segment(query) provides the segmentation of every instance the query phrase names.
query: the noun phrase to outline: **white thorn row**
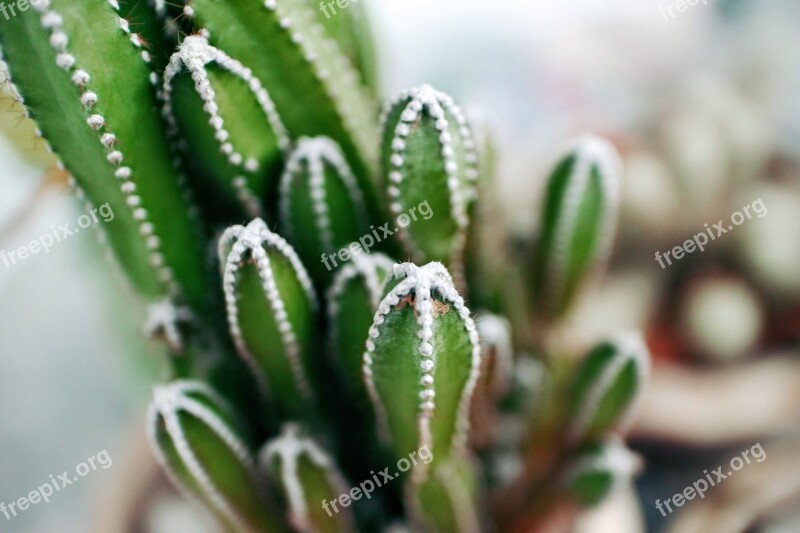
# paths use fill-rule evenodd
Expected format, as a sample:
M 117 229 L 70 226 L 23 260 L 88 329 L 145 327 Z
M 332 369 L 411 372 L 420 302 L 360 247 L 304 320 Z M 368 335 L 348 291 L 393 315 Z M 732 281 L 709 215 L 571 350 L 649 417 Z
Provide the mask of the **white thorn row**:
M 277 459 L 280 463 L 281 482 L 285 491 L 289 506 L 289 520 L 292 527 L 301 532 L 315 531 L 309 512 L 308 501 L 300 477 L 300 461 L 303 456 L 313 465 L 323 470 L 334 495 L 347 493 L 347 486 L 343 477 L 336 468 L 330 456 L 310 438 L 301 435 L 298 427 L 294 424 L 286 424 L 280 436 L 267 443 L 259 454 L 259 462 L 267 471 L 274 472 L 274 463 Z M 340 515 L 347 525 L 353 525 L 349 510 Z M 352 530 L 351 526 L 343 530 Z
M 51 43 L 56 53 L 56 62 L 58 66 L 72 73 L 71 81 L 81 92 L 80 103 L 88 108 L 97 104 L 99 97 L 94 91 L 90 91 L 86 86 L 92 78 L 86 71 L 75 67 L 77 60 L 67 49 L 68 40 L 63 30 L 63 17 L 49 8 L 49 1 L 31 5 L 41 14 L 40 21 L 42 27 L 49 31 Z M 121 191 L 132 211 L 134 219 L 142 225 L 149 222 L 147 210 L 141 207 L 141 197 L 134 192 L 135 188 L 122 186 L 132 180 L 131 171 L 129 167 L 119 167 L 114 161 L 122 161 L 123 156 L 121 151 L 115 150 L 116 154 L 108 162 L 116 168 L 115 175 L 121 181 Z M 159 248 L 148 247 L 150 264 L 156 269 L 158 278 L 174 296 L 181 292 L 175 281 L 172 270 L 165 264 L 163 256 Z M 106 119 L 101 115 L 96 113 L 89 116 L 86 122 L 88 126 L 98 133 L 98 139 L 108 151 L 116 141 L 116 136 L 106 126 Z
M 160 446 L 157 435 L 160 417 L 164 419 L 165 428 L 184 466 L 213 507 L 233 524 L 244 529 L 247 525 L 243 517 L 236 511 L 234 505 L 224 497 L 203 468 L 188 442 L 178 415 L 183 412 L 195 417 L 209 427 L 223 441 L 234 456 L 240 461 L 251 478 L 255 487 L 261 490 L 261 480 L 255 461 L 246 446 L 226 423 L 206 405 L 188 394 L 198 394 L 206 396 L 214 403 L 226 410 L 226 404 L 213 390 L 201 383 L 185 381 L 178 381 L 168 385 L 156 387 L 154 391 L 154 398 L 148 410 L 148 436 L 158 461 L 174 485 L 190 498 L 195 500 L 199 497 L 191 491 L 178 476 Z
M 331 324 L 335 324 L 340 311 L 338 301 L 351 282 L 363 279 L 364 285 L 367 291 L 372 309 L 376 311 L 383 294 L 383 289 L 395 263 L 392 259 L 381 253 L 373 254 L 357 254 L 352 257 L 352 261 L 336 272 L 327 293 L 328 315 Z M 379 270 L 385 270 L 384 281 L 380 280 Z M 335 328 L 331 328 L 331 333 L 335 335 Z
M 434 262 L 421 267 L 408 263 L 394 265 L 391 280 L 401 280 L 383 299 L 379 305 L 369 332 L 369 338 L 364 356 L 364 376 L 368 391 L 376 412 L 382 434 L 388 437 L 389 433 L 386 411 L 376 387 L 373 372 L 375 342 L 380 336 L 385 317 L 406 297 L 414 293 L 415 299 L 415 314 L 417 318 L 419 343 L 418 352 L 421 357 L 420 368 L 422 372 L 418 424 L 420 438 L 419 447 L 427 446 L 432 447 L 432 440 L 430 423 L 436 407 L 435 392 L 436 349 L 433 343 L 433 329 L 434 313 L 433 292 L 437 295 L 436 299 L 451 304 L 463 322 L 471 345 L 470 375 L 464 389 L 456 416 L 456 435 L 453 441 L 453 451 L 459 454 L 463 451 L 469 426 L 469 407 L 480 369 L 480 351 L 478 331 L 462 298 L 455 289 L 451 275 L 441 263 Z M 427 475 L 427 469 L 421 468 L 414 473 L 417 478 Z
M 287 359 L 289 363 L 296 388 L 307 399 L 313 394 L 301 360 L 301 349 L 286 312 L 285 303 L 275 282 L 271 265 L 266 249 L 274 251 L 288 259 L 306 294 L 309 305 L 313 311 L 319 306 L 310 278 L 293 249 L 282 237 L 269 231 L 265 223 L 260 219 L 255 219 L 246 226 L 232 226 L 225 231 L 220 241 L 220 259 L 223 266 L 223 284 L 230 332 L 238 351 L 255 373 L 263 392 L 267 393 L 267 378 L 247 345 L 240 327 L 238 317 L 239 313 L 236 295 L 236 278 L 247 251 L 256 265 L 262 284 L 264 295 L 272 310 L 279 330 Z M 228 246 L 230 251 L 226 253 Z
M 141 58 L 145 62 L 152 73 L 151 57 L 148 51 L 143 49 L 143 43 L 139 34 L 133 33 L 131 32 L 129 23 L 126 19 L 119 17 L 118 22 L 119 26 L 125 34 L 129 35 L 129 40 L 139 52 Z M 108 0 L 108 4 L 117 12 L 119 13 L 120 7 L 118 0 Z M 150 78 L 153 85 L 157 87 L 157 73 L 156 75 L 156 79 Z
M 308 172 L 310 194 L 317 228 L 323 250 L 327 253 L 334 253 L 336 246 L 326 197 L 325 178 L 325 165 L 334 168 L 335 173 L 347 190 L 356 210 L 355 214 L 362 228 L 366 228 L 368 224 L 366 204 L 361 190 L 339 146 L 332 140 L 326 137 L 301 137 L 290 157 L 280 181 L 281 198 L 279 207 L 284 228 L 291 235 L 295 235 L 291 220 L 292 186 L 295 180 L 304 178 L 304 164 Z

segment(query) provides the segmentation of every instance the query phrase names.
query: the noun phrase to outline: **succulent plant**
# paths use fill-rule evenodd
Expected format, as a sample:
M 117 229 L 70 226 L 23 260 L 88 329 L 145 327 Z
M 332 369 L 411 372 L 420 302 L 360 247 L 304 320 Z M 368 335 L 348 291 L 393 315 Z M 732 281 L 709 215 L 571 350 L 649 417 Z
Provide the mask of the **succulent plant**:
M 422 530 L 462 531 L 542 525 L 561 500 L 594 505 L 634 474 L 623 440 L 627 419 L 645 383 L 648 351 L 640 337 L 629 335 L 601 343 L 576 364 L 568 346 L 540 340 L 554 329 L 605 262 L 613 242 L 621 168 L 610 143 L 585 138 L 558 163 L 546 190 L 538 241 L 523 254 L 512 254 L 485 197 L 493 182 L 493 143 L 483 129 L 479 141 L 453 98 L 426 85 L 406 91 L 386 105 L 379 130 L 375 58 L 362 8 L 340 9 L 332 21 L 306 0 L 191 0 L 168 6 L 164 2 L 43 0 L 31 11 L 0 25 L 0 46 L 16 92 L 85 201 L 96 206 L 108 202 L 117 216 L 101 228 L 111 252 L 151 310 L 144 329 L 166 345 L 171 365 L 167 382 L 156 387 L 148 423 L 153 449 L 170 480 L 233 531 L 370 531 L 396 526 Z M 473 314 L 466 301 L 487 309 Z

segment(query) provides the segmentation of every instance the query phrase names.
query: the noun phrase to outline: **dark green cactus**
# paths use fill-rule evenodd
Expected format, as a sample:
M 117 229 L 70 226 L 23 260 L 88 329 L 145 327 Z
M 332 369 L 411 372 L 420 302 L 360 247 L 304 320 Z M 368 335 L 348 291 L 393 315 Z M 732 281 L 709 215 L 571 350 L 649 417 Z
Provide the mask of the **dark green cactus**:
M 564 474 L 564 489 L 579 505 L 590 506 L 596 505 L 609 496 L 612 492 L 630 484 L 634 475 L 640 467 L 640 460 L 620 442 L 613 439 L 593 446 L 579 454 L 567 467 Z
M 647 371 L 647 350 L 640 338 L 631 336 L 599 345 L 576 367 L 553 336 L 539 337 L 563 318 L 588 278 L 602 268 L 611 247 L 616 223 L 620 168 L 614 149 L 604 141 L 585 139 L 558 164 L 548 184 L 534 260 L 514 262 L 489 200 L 495 154 L 487 135 L 478 142 L 453 99 L 422 84 L 387 104 L 379 131 L 375 56 L 362 4 L 336 1 L 337 13 L 330 18 L 310 0 L 185 0 L 171 5 L 161 0 L 51 0 L 0 24 L 0 43 L 13 88 L 73 180 L 79 197 L 96 206 L 108 203 L 116 217 L 102 227 L 111 250 L 150 308 L 144 331 L 165 343 L 171 355 L 170 384 L 157 387 L 147 423 L 154 451 L 174 485 L 209 508 L 226 530 L 241 532 L 386 530 L 391 524 L 436 531 L 529 530 L 557 496 L 585 505 L 597 503 L 636 471 L 617 435 L 623 433 Z M 349 487 L 375 484 L 373 495 L 329 513 L 324 503 L 338 501 Z M 464 303 L 468 287 L 472 302 L 491 310 L 474 318 Z M 406 249 L 400 254 L 386 237 L 397 232 Z
M 209 176 L 205 182 L 214 191 L 218 190 L 233 203 L 237 203 L 250 216 L 264 216 L 264 206 L 276 206 L 277 182 L 285 157 L 291 146 L 291 140 L 267 90 L 245 65 L 210 45 L 204 36 L 194 35 L 185 38 L 171 59 L 164 75 L 163 92 L 165 103 L 164 113 L 172 128 L 178 128 L 183 139 L 194 148 L 193 157 L 189 159 L 197 172 Z

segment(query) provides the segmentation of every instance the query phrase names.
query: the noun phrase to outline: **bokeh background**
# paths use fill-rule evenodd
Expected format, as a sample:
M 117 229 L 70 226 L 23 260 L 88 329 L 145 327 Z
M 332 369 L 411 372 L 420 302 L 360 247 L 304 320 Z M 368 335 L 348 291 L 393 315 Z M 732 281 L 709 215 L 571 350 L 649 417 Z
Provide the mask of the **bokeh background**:
M 497 214 L 520 241 L 534 233 L 539 195 L 547 172 L 567 140 L 588 131 L 610 137 L 623 154 L 627 166 L 621 231 L 610 273 L 573 314 L 570 342 L 580 348 L 608 333 L 627 328 L 643 329 L 655 359 L 651 385 L 632 434 L 632 445 L 643 457 L 646 465 L 636 487 L 584 517 L 578 529 L 591 532 L 664 531 L 800 532 L 800 159 L 800 4 L 793 0 L 703 0 L 670 18 L 663 15 L 675 0 L 533 0 L 359 0 L 369 3 L 383 60 L 384 96 L 425 81 L 457 97 L 476 119 L 491 126 L 499 148 L 498 198 L 504 208 Z M 114 461 L 112 468 L 95 472 L 10 521 L 0 515 L 0 532 L 99 532 L 131 512 L 130 499 L 146 482 L 150 462 L 143 436 L 143 415 L 152 383 L 161 373 L 158 350 L 140 335 L 144 306 L 112 272 L 91 232 L 83 232 L 10 268 L 0 265 L 0 501 L 10 502 L 104 449 Z M 65 181 L 4 88 L 0 105 L 0 249 L 11 250 L 82 214 L 81 207 L 65 188 Z M 654 508 L 655 498 L 665 499 L 758 442 L 768 456 L 666 518 Z M 760 198 L 768 214 L 747 221 L 707 247 L 662 270 L 654 253 L 669 249 Z M 178 499 L 167 495 L 161 505 L 137 516 L 145 531 L 206 531 L 209 524 Z

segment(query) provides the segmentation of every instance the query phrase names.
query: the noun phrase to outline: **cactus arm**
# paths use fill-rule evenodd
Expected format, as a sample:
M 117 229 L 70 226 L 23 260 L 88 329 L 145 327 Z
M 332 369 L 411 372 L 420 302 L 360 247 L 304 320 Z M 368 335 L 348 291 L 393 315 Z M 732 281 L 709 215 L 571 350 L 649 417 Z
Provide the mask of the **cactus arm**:
M 381 120 L 383 131 L 381 147 L 383 182 L 390 204 L 391 213 L 396 218 L 411 208 L 427 201 L 435 217 L 425 224 L 403 224 L 398 220 L 399 234 L 409 253 L 418 261 L 441 261 L 451 266 L 460 267 L 469 219 L 469 205 L 474 196 L 474 183 L 477 178 L 475 144 L 469 127 L 463 115 L 450 97 L 425 86 L 403 93 L 385 109 Z
M 649 352 L 644 342 L 639 334 L 628 333 L 620 335 L 611 341 L 602 343 L 593 349 L 582 362 L 576 373 L 571 389 L 571 424 L 569 430 L 570 440 L 576 443 L 598 438 L 612 428 L 624 425 L 628 420 L 644 385 L 649 369 Z
M 267 91 L 249 69 L 220 50 L 209 45 L 203 36 L 188 36 L 173 55 L 165 72 L 163 83 L 164 113 L 173 129 L 178 129 L 191 148 L 188 161 L 195 174 L 208 176 L 213 191 L 221 190 L 232 202 L 239 202 L 249 216 L 264 216 L 263 203 L 272 208 L 275 203 L 277 178 L 291 144 L 285 127 Z M 206 193 L 209 202 L 219 203 L 219 194 Z
M 191 225 L 190 208 L 174 175 L 160 120 L 154 111 L 155 97 L 149 74 L 148 56 L 137 36 L 109 4 L 100 2 L 78 7 L 64 0 L 57 11 L 41 4 L 0 29 L 4 53 L 15 83 L 24 97 L 31 114 L 54 150 L 72 174 L 90 202 L 96 206 L 108 202 L 114 213 L 114 219 L 104 225 L 109 243 L 136 287 L 149 297 L 180 293 L 197 308 L 205 302 L 201 246 Z M 108 67 L 107 57 L 113 57 L 121 67 L 112 71 Z M 88 19 L 93 21 L 91 31 L 83 22 Z M 130 113 L 131 108 L 141 109 L 141 113 Z
M 542 213 L 541 234 L 536 251 L 533 284 L 535 303 L 541 316 L 551 319 L 558 317 L 567 311 L 588 276 L 595 274 L 604 266 L 616 233 L 621 169 L 621 163 L 613 146 L 601 139 L 588 137 L 579 141 L 576 148 L 570 150 L 555 169 L 548 184 Z
M 326 512 L 321 505 L 322 501 L 334 502 L 340 494 L 347 494 L 348 487 L 329 455 L 315 442 L 309 438 L 299 434 L 299 428 L 292 424 L 287 424 L 280 436 L 267 443 L 260 453 L 260 461 L 275 478 L 288 503 L 288 521 L 296 531 L 305 532 L 317 531 L 327 533 L 355 531 L 355 523 L 351 508 L 340 507 L 336 514 L 330 509 Z
M 374 406 L 379 428 L 385 438 L 390 438 L 398 456 L 403 456 L 426 445 L 433 453 L 433 465 L 463 451 L 468 424 L 469 403 L 478 375 L 480 360 L 477 331 L 463 300 L 453 286 L 451 277 L 440 263 L 431 263 L 422 268 L 405 262 L 394 267 L 392 280 L 387 284 L 387 292 L 375 315 L 363 359 L 366 384 Z M 424 480 L 430 469 L 427 465 L 420 465 L 414 469 L 415 479 Z
M 269 512 L 264 495 L 263 483 L 254 459 L 244 441 L 239 437 L 235 418 L 226 407 L 224 401 L 205 385 L 195 382 L 179 381 L 156 389 L 148 414 L 148 434 L 156 456 L 175 485 L 188 496 L 197 499 L 208 507 L 223 524 L 238 531 L 279 531 L 283 529 L 279 523 Z
M 281 180 L 280 220 L 282 229 L 319 284 L 330 280 L 332 270 L 320 258 L 324 255 L 335 254 L 338 250 L 369 232 L 369 217 L 363 194 L 340 149 L 332 140 L 322 137 L 310 139 L 304 137 L 298 140 L 297 147 L 291 156 Z
M 318 11 L 318 19 L 328 32 L 330 36 L 338 42 L 344 52 L 360 73 L 363 80 L 375 96 L 380 94 L 379 87 L 380 83 L 377 62 L 377 54 L 370 19 L 369 9 L 365 3 L 351 2 L 344 10 L 338 10 L 335 15 L 323 13 L 318 0 L 307 0 L 312 8 Z
M 314 318 L 318 303 L 311 281 L 293 249 L 279 236 L 269 231 L 263 221 L 256 219 L 247 226 L 232 226 L 220 238 L 220 260 L 223 267 L 223 280 L 230 332 L 239 353 L 249 365 L 265 396 L 271 396 L 284 411 L 298 415 L 303 414 L 313 393 L 310 380 Z
M 354 393 L 356 403 L 362 406 L 369 404 L 369 396 L 364 384 L 362 371 L 364 347 L 373 318 L 383 296 L 383 286 L 395 262 L 381 253 L 368 255 L 356 255 L 351 262 L 337 272 L 327 293 L 328 312 L 331 352 L 334 357 L 334 366 L 339 369 L 348 390 Z
M 376 148 L 371 135 L 374 130 L 376 106 L 367 89 L 360 83 L 358 74 L 335 41 L 328 38 L 312 10 L 300 0 L 265 1 L 233 0 L 226 2 L 211 0 L 193 0 L 184 10 L 198 27 L 208 31 L 211 43 L 249 66 L 257 78 L 269 89 L 280 115 L 293 137 L 323 135 L 333 138 L 343 149 L 369 198 L 373 198 L 371 178 L 377 157 Z M 255 53 L 259 50 L 269 50 L 269 53 Z

